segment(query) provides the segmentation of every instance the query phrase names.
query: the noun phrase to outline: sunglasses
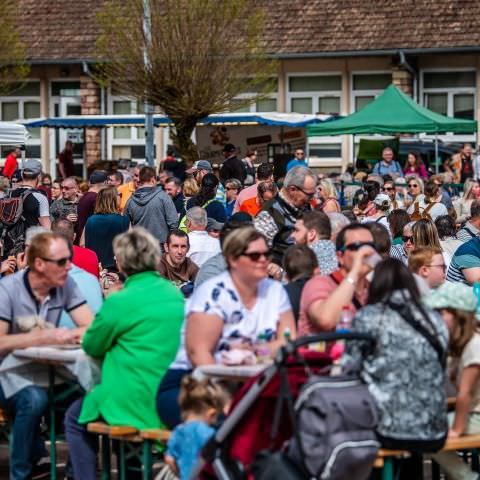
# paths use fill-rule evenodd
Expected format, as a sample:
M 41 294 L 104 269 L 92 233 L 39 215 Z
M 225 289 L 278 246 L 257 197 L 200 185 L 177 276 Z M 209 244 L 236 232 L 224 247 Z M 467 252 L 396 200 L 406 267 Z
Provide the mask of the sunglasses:
M 410 241 L 413 245 L 413 241 L 414 237 L 412 236 L 402 236 L 402 240 L 405 244 L 406 243 Z
M 386 187 L 382 190 L 387 191 L 392 191 L 395 189 L 392 187 Z
M 418 188 L 418 184 L 408 184 L 408 188 Z
M 355 243 L 348 244 L 341 248 L 341 251 L 347 251 L 345 250 L 352 251 L 357 251 L 361 248 L 365 246 L 369 246 L 375 250 L 375 244 L 372 242 L 353 242 Z
M 254 262 L 258 262 L 259 261 L 261 257 L 263 257 L 267 260 L 271 260 L 270 259 L 272 255 L 270 250 L 266 250 L 268 251 L 258 252 L 245 252 L 241 254 L 241 256 L 245 256 L 247 257 Z
M 236 187 L 226 187 L 225 190 L 227 191 L 238 190 L 238 188 Z
M 65 267 L 67 264 L 67 262 L 71 262 L 72 260 L 72 256 L 68 256 L 70 257 L 66 257 L 58 259 L 52 259 L 43 257 L 39 257 L 44 261 L 56 264 L 59 267 Z
M 316 191 L 312 192 L 308 192 L 297 186 L 295 186 L 295 189 L 302 192 L 306 197 L 311 198 L 315 195 Z

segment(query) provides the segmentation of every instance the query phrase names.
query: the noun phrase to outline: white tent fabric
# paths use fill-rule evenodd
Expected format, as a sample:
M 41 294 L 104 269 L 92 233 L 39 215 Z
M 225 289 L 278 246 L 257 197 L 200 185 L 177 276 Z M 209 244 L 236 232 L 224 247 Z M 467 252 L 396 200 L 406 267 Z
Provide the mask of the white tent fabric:
M 19 124 L 7 122 L 0 122 L 0 145 L 23 145 L 26 143 L 28 136 L 28 132 L 25 126 Z

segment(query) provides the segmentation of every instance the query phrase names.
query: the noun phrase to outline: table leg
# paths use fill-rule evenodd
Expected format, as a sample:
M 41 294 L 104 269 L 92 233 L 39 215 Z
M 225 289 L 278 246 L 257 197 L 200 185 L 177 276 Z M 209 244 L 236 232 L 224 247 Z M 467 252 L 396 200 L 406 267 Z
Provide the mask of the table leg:
M 107 435 L 101 435 L 102 455 L 102 480 L 110 480 L 111 476 L 111 459 L 110 440 Z
M 49 385 L 48 389 L 49 405 L 50 423 L 49 427 L 50 449 L 50 455 L 51 469 L 50 480 L 56 480 L 56 440 L 55 417 L 55 393 L 54 389 L 55 385 L 55 370 L 54 366 L 49 365 L 48 369 L 49 375 Z
M 394 480 L 393 461 L 392 457 L 388 457 L 384 459 L 384 465 L 382 471 L 382 480 Z
M 149 440 L 144 440 L 143 445 L 143 480 L 152 480 L 152 442 L 148 441 Z

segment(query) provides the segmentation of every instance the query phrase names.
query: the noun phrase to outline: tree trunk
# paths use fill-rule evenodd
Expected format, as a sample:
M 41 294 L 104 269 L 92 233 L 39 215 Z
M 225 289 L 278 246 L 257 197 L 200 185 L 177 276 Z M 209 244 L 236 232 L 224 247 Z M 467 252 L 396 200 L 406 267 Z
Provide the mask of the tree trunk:
M 174 120 L 174 124 L 171 129 L 171 138 L 179 155 L 189 168 L 193 163 L 199 159 L 199 156 L 197 147 L 191 138 L 196 125 L 196 121 L 187 123 L 176 123 Z

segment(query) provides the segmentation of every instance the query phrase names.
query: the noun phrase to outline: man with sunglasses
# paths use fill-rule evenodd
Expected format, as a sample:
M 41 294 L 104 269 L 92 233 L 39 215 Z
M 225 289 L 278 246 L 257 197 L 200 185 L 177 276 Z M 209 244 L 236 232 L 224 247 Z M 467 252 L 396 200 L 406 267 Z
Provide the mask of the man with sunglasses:
M 368 259 L 375 254 L 374 240 L 370 231 L 361 224 L 356 223 L 348 225 L 341 230 L 336 239 L 337 258 L 339 266 L 338 270 L 329 275 L 319 275 L 314 277 L 306 283 L 302 293 L 300 308 L 299 328 L 298 335 L 302 336 L 335 329 L 339 321 L 344 307 L 348 307 L 353 314 L 366 303 L 368 283 L 366 276 L 373 269 Z
M 404 209 L 404 205 L 401 200 L 397 198 L 397 195 L 395 183 L 393 180 L 386 180 L 383 187 L 383 192 L 390 198 L 392 210 L 400 209 Z
M 76 179 L 73 177 L 67 177 L 62 181 L 61 185 L 62 197 L 53 202 L 50 207 L 50 213 L 52 222 L 65 218 L 74 224 L 77 220 L 78 192 L 78 185 Z
M 299 166 L 289 171 L 285 177 L 283 186 L 278 195 L 273 199 L 267 202 L 263 205 L 262 210 L 254 219 L 254 227 L 265 236 L 272 248 L 273 256 L 273 262 L 278 265 L 282 264 L 283 255 L 289 246 L 294 243 L 292 236 L 297 219 L 299 219 L 304 211 L 310 210 L 310 203 L 316 192 L 317 178 L 313 171 L 305 167 Z
M 27 268 L 0 280 L 0 352 L 4 355 L 16 349 L 39 345 L 73 343 L 81 337 L 85 328 L 91 323 L 93 316 L 75 282 L 68 274 L 71 267 L 72 253 L 67 241 L 63 236 L 50 232 L 36 234 L 32 239 L 27 254 Z M 29 366 L 29 378 L 18 384 L 10 384 L 8 393 L 4 390 L 5 384 L 0 385 L 0 406 L 13 412 L 15 419 L 13 423 L 13 440 L 10 452 L 10 478 L 15 479 L 31 478 L 37 462 L 47 454 L 39 435 L 39 423 L 48 406 L 48 396 L 45 388 L 38 386 L 47 384 L 48 373 L 44 365 Z M 73 330 L 67 330 L 58 328 L 36 329 L 24 333 L 20 326 L 22 318 L 38 316 L 57 328 L 63 310 L 67 311 L 78 328 Z

